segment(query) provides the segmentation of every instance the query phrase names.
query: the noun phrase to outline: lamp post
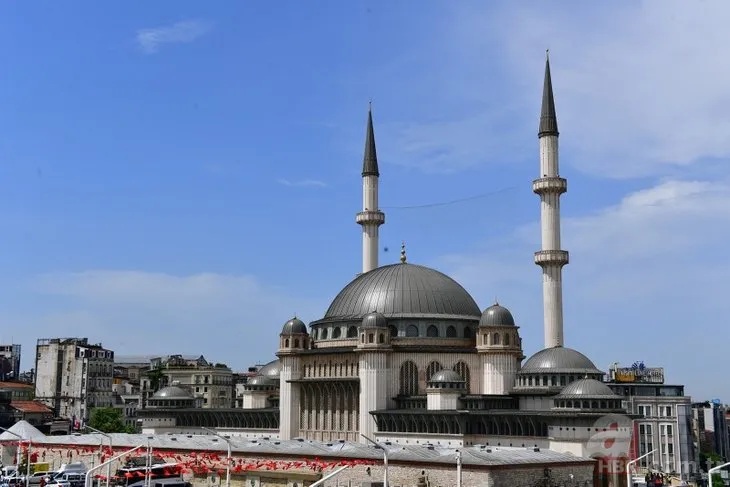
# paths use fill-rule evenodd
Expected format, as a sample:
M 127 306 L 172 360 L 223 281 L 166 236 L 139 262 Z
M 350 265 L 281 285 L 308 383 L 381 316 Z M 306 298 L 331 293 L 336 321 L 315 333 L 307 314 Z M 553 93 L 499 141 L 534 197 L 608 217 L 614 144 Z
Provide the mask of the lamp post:
M 109 446 L 111 451 L 113 452 L 112 441 L 112 436 L 106 433 L 87 425 L 86 424 L 85 428 L 97 434 L 107 438 L 109 442 Z M 106 487 L 110 487 L 111 468 L 111 464 L 107 464 L 106 478 Z M 101 456 L 100 461 L 101 463 Z M 103 441 L 102 444 L 103 447 Z
M 636 463 L 642 459 L 647 457 L 657 451 L 657 449 L 654 449 L 649 452 L 635 459 L 628 462 L 627 461 L 626 467 L 626 471 L 627 487 L 631 487 L 632 484 L 631 479 L 631 466 Z
M 22 457 L 20 456 L 21 444 L 22 441 L 28 441 L 28 447 L 26 455 L 27 462 L 25 480 L 25 487 L 29 487 L 30 472 L 31 458 L 31 451 L 32 443 L 30 439 L 27 440 L 20 435 L 14 432 L 4 428 L 0 427 L 0 429 L 18 438 L 19 438 L 18 447 L 18 465 Z
M 219 438 L 226 442 L 227 448 L 226 483 L 226 487 L 230 487 L 230 474 L 232 455 L 231 447 L 231 443 L 229 439 L 221 435 L 215 431 L 211 429 L 204 427 L 200 427 L 205 431 Z
M 709 487 L 713 487 L 712 478 L 712 474 L 713 476 L 714 472 L 718 471 L 728 466 L 730 466 L 730 462 L 728 462 L 723 464 L 709 469 L 708 472 L 708 485 Z
M 462 485 L 462 455 L 461 451 L 457 449 L 456 452 L 456 456 L 457 476 L 456 483 L 457 487 L 461 487 Z
M 351 467 L 346 465 L 339 468 L 310 485 L 310 487 L 319 487 L 323 485 L 325 481 L 330 479 L 337 475 L 344 470 Z M 338 480 L 338 484 L 339 486 L 339 482 Z
M 88 470 L 85 476 L 85 487 L 91 487 L 91 474 L 102 467 L 109 465 L 125 456 L 146 446 L 144 443 L 126 451 L 114 457 L 99 465 Z
M 383 452 L 384 471 L 383 484 L 384 487 L 389 487 L 388 474 L 388 452 L 386 448 L 382 445 L 374 440 L 363 434 L 361 434 L 362 437 L 372 444 L 377 448 L 382 450 Z

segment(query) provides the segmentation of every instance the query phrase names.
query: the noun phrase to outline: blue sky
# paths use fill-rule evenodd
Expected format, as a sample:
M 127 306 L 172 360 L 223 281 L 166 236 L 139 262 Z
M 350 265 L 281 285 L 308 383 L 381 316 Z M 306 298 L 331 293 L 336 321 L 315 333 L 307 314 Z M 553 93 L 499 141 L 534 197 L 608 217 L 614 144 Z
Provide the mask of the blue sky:
M 530 183 L 538 175 L 537 128 L 545 48 L 550 48 L 561 137 L 561 174 L 569 180 L 569 193 L 563 198 L 564 246 L 572 255 L 565 272 L 566 344 L 589 355 L 600 368 L 640 360 L 666 368 L 671 382 L 685 383 L 697 398 L 729 397 L 724 379 L 729 260 L 724 252 L 730 226 L 729 154 L 730 68 L 718 61 L 730 35 L 721 21 L 730 8 L 723 3 L 631 2 L 608 6 L 566 2 L 558 6 L 532 2 L 423 2 L 331 1 L 313 2 L 192 2 L 44 4 L 43 10 L 23 1 L 0 5 L 0 39 L 4 72 L 0 93 L 0 274 L 0 342 L 20 342 L 25 348 L 24 367 L 31 367 L 37 337 L 86 336 L 124 354 L 200 353 L 238 369 L 273 358 L 280 326 L 295 313 L 308 321 L 320 317 L 335 294 L 360 270 L 360 229 L 353 221 L 360 204 L 360 172 L 368 101 L 372 98 L 381 172 L 381 204 L 388 220 L 381 233 L 381 263 L 396 262 L 401 241 L 406 240 L 410 261 L 435 267 L 457 278 L 484 308 L 496 298 L 515 313 L 528 355 L 542 348 L 541 276 L 531 257 L 539 245 L 539 205 Z M 477 196 L 485 196 L 458 204 L 402 209 Z

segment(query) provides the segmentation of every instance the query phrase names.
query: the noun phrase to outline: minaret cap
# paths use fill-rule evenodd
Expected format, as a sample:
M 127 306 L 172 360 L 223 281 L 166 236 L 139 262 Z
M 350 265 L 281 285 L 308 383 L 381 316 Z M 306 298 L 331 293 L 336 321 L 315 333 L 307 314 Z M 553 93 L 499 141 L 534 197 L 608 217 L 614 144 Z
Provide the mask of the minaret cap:
M 549 54 L 549 49 L 546 53 L 546 61 L 545 70 L 543 91 L 541 113 L 538 133 L 538 137 L 549 136 L 559 136 L 557 121 L 554 98 L 551 77 Z
M 372 102 L 370 102 L 368 113 L 368 118 L 366 132 L 366 136 L 364 156 L 363 163 L 362 176 L 374 175 L 379 177 L 379 171 L 373 125 L 372 110 Z
M 405 242 L 402 242 L 400 258 L 401 263 L 406 263 L 407 257 L 406 258 L 406 253 Z

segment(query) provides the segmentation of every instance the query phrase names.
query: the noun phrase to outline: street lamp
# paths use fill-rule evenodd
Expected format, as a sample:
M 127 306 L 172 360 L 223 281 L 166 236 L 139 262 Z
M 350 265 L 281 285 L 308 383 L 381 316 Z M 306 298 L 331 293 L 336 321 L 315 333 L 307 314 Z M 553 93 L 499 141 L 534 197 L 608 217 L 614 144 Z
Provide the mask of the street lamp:
M 363 434 L 360 435 L 369 442 L 373 444 L 377 448 L 383 451 L 384 472 L 384 476 L 383 487 L 389 487 L 388 474 L 388 452 L 386 448 L 382 445 L 374 440 Z
M 205 431 L 221 439 L 226 442 L 227 448 L 226 483 L 226 487 L 230 487 L 230 474 L 232 455 L 231 447 L 231 443 L 229 439 L 221 435 L 215 431 L 211 429 L 204 427 L 200 427 Z
M 457 487 L 461 487 L 462 485 L 462 455 L 461 451 L 457 449 L 456 452 L 457 477 Z
M 112 440 L 112 436 L 106 433 L 87 425 L 86 424 L 85 428 L 97 434 L 107 438 L 109 441 L 109 446 L 112 453 L 113 451 Z M 111 468 L 111 464 L 107 464 L 106 481 L 106 487 L 110 487 Z M 102 445 L 103 447 L 103 440 Z M 101 456 L 100 461 L 101 463 Z
M 730 466 L 730 462 L 727 462 L 727 463 L 711 468 L 708 471 L 708 486 L 711 487 L 713 486 L 712 477 L 713 473 L 720 470 L 725 467 Z
M 639 461 L 644 458 L 647 457 L 657 451 L 657 449 L 654 449 L 649 452 L 635 459 L 628 462 L 627 461 L 626 467 L 626 471 L 627 487 L 631 487 L 632 484 L 631 479 L 631 466 Z
M 31 456 L 30 458 L 32 444 L 30 439 L 27 440 L 20 435 L 16 433 L 5 428 L 0 427 L 0 429 L 18 438 L 22 441 L 28 441 L 28 447 L 26 455 L 27 463 L 26 473 L 25 480 L 25 487 L 29 487 Z M 18 452 L 20 453 L 21 446 L 21 442 L 19 440 L 18 447 Z M 20 454 L 18 462 L 19 464 L 20 462 Z
M 101 468 L 101 467 L 109 465 L 114 462 L 133 452 L 145 447 L 145 444 L 141 444 L 120 454 L 114 457 L 99 465 L 88 470 L 85 476 L 85 481 L 84 483 L 85 487 L 91 487 L 91 477 L 93 472 Z M 149 441 L 147 444 L 149 448 Z

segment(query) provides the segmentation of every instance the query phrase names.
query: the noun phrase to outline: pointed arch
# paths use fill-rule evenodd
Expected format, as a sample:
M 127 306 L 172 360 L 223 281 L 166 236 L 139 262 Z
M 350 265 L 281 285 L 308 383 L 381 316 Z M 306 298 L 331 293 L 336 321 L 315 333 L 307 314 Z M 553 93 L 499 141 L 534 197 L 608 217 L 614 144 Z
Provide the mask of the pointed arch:
M 406 396 L 418 395 L 418 369 L 416 364 L 412 361 L 406 361 L 401 364 L 399 376 L 399 394 Z
M 449 338 L 456 338 L 457 336 L 456 328 L 452 325 L 451 325 L 447 327 L 446 333 L 446 337 Z
M 459 361 L 454 365 L 453 370 L 458 373 L 465 382 L 466 388 L 468 393 L 470 389 L 470 371 L 469 367 L 467 363 L 463 361 Z
M 432 361 L 432 362 L 428 364 L 426 371 L 426 381 L 429 381 L 434 374 L 442 370 L 443 366 L 437 361 Z
M 347 338 L 356 338 L 358 333 L 357 331 L 357 327 L 355 326 L 350 326 L 347 331 Z

